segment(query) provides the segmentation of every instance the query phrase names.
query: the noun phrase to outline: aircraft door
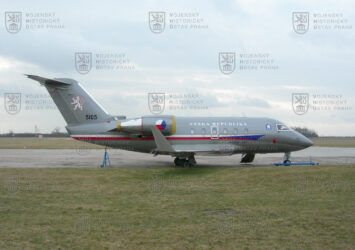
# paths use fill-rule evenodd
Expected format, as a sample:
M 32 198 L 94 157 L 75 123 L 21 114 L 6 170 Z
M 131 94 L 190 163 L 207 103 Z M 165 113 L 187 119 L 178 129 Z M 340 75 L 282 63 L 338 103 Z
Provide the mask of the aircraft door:
M 211 139 L 218 139 L 219 135 L 218 126 L 211 126 Z

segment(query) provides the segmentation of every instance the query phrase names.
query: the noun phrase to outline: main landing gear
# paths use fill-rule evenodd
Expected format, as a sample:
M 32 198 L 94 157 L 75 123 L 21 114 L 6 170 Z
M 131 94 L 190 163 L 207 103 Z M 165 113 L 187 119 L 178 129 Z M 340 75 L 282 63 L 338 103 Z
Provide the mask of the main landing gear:
M 196 161 L 194 157 L 194 155 L 191 155 L 187 157 L 176 157 L 174 161 L 175 166 L 181 167 L 185 167 L 185 168 L 194 166 L 195 164 L 196 166 Z
M 253 153 L 245 153 L 247 154 L 243 154 L 241 159 L 241 163 L 250 163 L 254 160 L 255 156 L 255 154 Z

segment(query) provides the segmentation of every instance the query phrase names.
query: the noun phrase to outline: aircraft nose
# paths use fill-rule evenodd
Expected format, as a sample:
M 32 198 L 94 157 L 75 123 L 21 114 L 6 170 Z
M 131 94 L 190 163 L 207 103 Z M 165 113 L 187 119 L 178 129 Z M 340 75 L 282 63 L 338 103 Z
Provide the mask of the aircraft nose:
M 306 137 L 302 135 L 301 134 L 298 138 L 299 142 L 299 145 L 304 148 L 307 148 L 313 145 L 313 142 L 309 139 Z

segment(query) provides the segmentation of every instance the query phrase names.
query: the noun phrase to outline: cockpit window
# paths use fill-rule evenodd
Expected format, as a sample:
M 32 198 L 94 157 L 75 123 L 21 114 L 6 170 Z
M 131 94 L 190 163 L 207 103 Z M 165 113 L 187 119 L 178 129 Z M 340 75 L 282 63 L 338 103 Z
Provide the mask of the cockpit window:
M 280 131 L 289 131 L 290 130 L 286 125 L 282 124 L 277 124 L 277 130 Z

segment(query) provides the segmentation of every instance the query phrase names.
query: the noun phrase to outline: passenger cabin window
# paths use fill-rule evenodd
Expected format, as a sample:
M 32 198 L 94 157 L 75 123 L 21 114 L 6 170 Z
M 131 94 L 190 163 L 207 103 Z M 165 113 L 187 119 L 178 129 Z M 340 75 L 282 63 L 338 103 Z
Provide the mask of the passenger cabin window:
M 194 128 L 191 128 L 190 133 L 193 134 L 194 134 L 195 130 L 194 132 Z
M 280 131 L 289 131 L 290 130 L 286 125 L 282 124 L 277 124 L 277 130 Z
M 228 134 L 228 129 L 226 128 L 224 128 L 223 131 L 224 134 Z

